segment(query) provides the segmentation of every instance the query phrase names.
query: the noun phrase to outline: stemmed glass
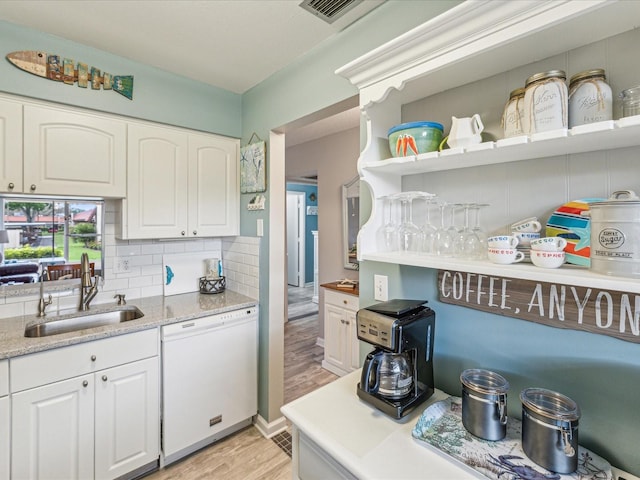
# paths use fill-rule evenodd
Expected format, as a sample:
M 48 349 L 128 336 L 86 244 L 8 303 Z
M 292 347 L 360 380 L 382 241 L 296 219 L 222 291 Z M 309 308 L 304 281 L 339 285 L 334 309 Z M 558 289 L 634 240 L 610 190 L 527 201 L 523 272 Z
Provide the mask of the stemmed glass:
M 440 212 L 440 225 L 435 234 L 434 243 L 434 250 L 437 255 L 448 257 L 453 256 L 454 252 L 453 245 L 457 231 L 455 228 L 451 230 L 445 226 L 445 209 L 448 208 L 451 210 L 453 218 L 454 205 L 443 203 L 439 204 Z
M 438 205 L 435 200 L 435 195 L 429 195 L 431 196 L 425 197 L 426 201 L 425 223 L 421 226 L 421 252 L 428 254 L 435 254 L 435 240 L 438 227 L 431 222 L 430 213 L 433 207 Z
M 480 247 L 476 258 L 481 259 L 486 258 L 487 250 L 487 234 L 485 230 L 480 226 L 480 210 L 484 207 L 490 206 L 487 204 L 480 204 L 476 203 L 471 206 L 471 209 L 476 211 L 474 228 L 473 226 L 472 230 L 478 238 L 480 243 Z
M 383 224 L 377 231 L 377 239 L 378 249 L 383 252 L 390 252 L 398 250 L 398 225 L 394 222 L 393 207 L 395 199 L 393 195 L 389 195 L 381 197 L 383 204 Z
M 456 255 L 462 258 L 473 259 L 480 257 L 481 247 L 480 239 L 470 226 L 469 221 L 469 211 L 473 206 L 475 204 L 461 204 L 460 206 L 464 211 L 464 225 L 462 230 L 458 234 L 455 239 L 454 248 Z
M 402 220 L 398 230 L 398 234 L 400 251 L 404 253 L 415 253 L 419 251 L 420 229 L 413 221 L 412 214 L 412 203 L 414 199 L 419 197 L 421 193 L 413 192 L 404 192 L 397 195 L 401 203 Z

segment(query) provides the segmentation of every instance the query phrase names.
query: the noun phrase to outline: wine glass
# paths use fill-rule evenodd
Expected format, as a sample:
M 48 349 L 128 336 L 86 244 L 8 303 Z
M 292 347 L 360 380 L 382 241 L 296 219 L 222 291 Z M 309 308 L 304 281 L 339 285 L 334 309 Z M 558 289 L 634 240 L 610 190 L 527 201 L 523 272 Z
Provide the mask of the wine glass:
M 453 256 L 454 252 L 453 248 L 454 236 L 457 231 L 451 231 L 449 228 L 445 227 L 445 209 L 448 208 L 453 211 L 453 205 L 443 202 L 439 205 L 440 211 L 440 225 L 435 233 L 434 244 L 434 250 L 436 255 L 448 257 Z
M 474 204 L 461 204 L 460 206 L 464 211 L 464 226 L 457 236 L 454 243 L 455 244 L 454 249 L 457 256 L 468 259 L 474 259 L 479 257 L 481 246 L 480 239 L 470 226 L 469 219 L 469 212 L 473 205 Z
M 435 248 L 434 250 L 436 234 L 438 227 L 432 223 L 430 215 L 433 207 L 438 205 L 433 194 L 433 196 L 426 197 L 425 223 L 421 226 L 421 252 L 428 254 L 435 254 Z
M 394 222 L 393 208 L 395 200 L 393 195 L 389 195 L 381 197 L 383 204 L 383 225 L 376 231 L 378 249 L 382 252 L 390 252 L 398 250 L 398 225 Z
M 401 203 L 401 211 L 402 219 L 398 231 L 398 235 L 400 251 L 404 253 L 417 253 L 419 249 L 420 229 L 413 221 L 412 212 L 412 201 L 420 195 L 415 192 L 404 192 L 397 195 Z
M 480 210 L 484 207 L 490 206 L 487 204 L 480 204 L 476 203 L 470 208 L 476 212 L 475 219 L 475 223 L 472 229 L 478 238 L 480 243 L 480 247 L 476 258 L 481 259 L 486 258 L 487 252 L 487 233 L 480 225 Z

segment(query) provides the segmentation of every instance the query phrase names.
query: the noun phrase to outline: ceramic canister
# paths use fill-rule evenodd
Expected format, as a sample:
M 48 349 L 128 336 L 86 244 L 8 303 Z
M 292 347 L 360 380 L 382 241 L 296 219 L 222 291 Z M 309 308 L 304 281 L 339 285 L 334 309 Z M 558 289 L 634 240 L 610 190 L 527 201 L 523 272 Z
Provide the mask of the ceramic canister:
M 568 127 L 568 90 L 566 84 L 566 73 L 561 70 L 552 70 L 547 72 L 542 72 L 531 76 L 526 80 L 524 107 L 523 128 L 525 134 L 532 134 Z
M 509 388 L 509 382 L 499 374 L 487 370 L 477 369 L 468 369 L 463 371 L 460 377 L 462 385 L 462 422 L 467 431 L 478 437 L 495 442 L 505 437 L 507 422 L 507 392 Z
M 569 108 L 568 114 L 569 128 L 585 124 L 609 120 L 613 119 L 612 108 L 612 92 L 610 87 L 606 81 L 605 71 L 602 69 L 595 69 L 584 71 L 572 76 L 569 85 L 569 98 L 568 102 Z

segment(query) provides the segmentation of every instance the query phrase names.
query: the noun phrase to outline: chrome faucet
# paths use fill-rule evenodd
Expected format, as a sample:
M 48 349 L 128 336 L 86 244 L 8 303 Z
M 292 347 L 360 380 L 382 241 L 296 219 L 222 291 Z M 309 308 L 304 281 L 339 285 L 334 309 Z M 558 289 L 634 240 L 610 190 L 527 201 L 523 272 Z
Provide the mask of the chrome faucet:
M 45 301 L 44 296 L 44 282 L 49 279 L 48 272 L 47 268 L 42 264 L 42 271 L 40 277 L 40 299 L 38 305 L 38 312 L 37 316 L 42 317 L 46 316 L 46 307 L 52 303 L 52 295 L 50 294 L 48 295 L 48 299 L 49 300 Z
M 98 292 L 96 279 L 92 280 L 89 259 L 87 254 L 83 253 L 81 257 L 81 275 L 80 298 L 78 310 L 83 311 L 89 310 L 90 303 L 97 294 Z

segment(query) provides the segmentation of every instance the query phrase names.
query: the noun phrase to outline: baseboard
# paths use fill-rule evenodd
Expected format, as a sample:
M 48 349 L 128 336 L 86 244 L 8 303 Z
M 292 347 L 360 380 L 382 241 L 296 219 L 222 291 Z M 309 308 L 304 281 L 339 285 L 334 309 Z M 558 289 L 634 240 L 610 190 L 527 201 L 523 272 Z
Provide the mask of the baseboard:
M 324 348 L 325 344 L 325 342 L 324 338 L 318 336 L 315 345 L 316 345 L 320 347 Z
M 286 430 L 287 426 L 286 419 L 284 416 L 280 417 L 274 421 L 269 423 L 261 416 L 258 414 L 255 419 L 254 425 L 258 430 L 264 437 L 269 439 L 278 434 Z

